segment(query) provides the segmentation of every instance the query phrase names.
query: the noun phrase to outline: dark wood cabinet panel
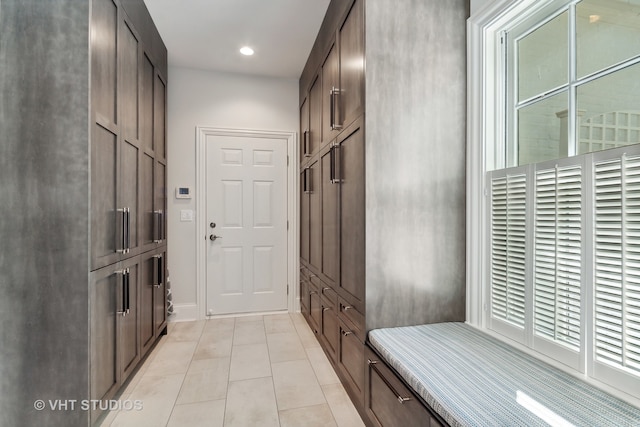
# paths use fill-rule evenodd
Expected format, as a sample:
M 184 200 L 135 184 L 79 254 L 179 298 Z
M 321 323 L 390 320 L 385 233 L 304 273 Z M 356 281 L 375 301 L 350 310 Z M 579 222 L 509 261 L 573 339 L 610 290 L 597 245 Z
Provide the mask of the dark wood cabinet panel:
M 120 81 L 121 86 L 119 91 L 120 95 L 122 135 L 129 143 L 137 145 L 139 138 L 139 110 L 140 106 L 139 99 L 140 48 L 137 35 L 135 31 L 126 20 L 121 24 L 120 51 L 118 55 L 121 76 Z
M 95 123 L 93 128 L 91 142 L 91 261 L 91 267 L 95 269 L 116 262 L 119 256 L 117 252 L 122 243 L 121 235 L 118 231 L 117 219 L 118 215 L 118 198 L 119 152 L 117 135 Z
M 310 324 L 315 334 L 319 334 L 321 330 L 322 320 L 322 308 L 321 297 L 319 291 L 317 287 L 311 283 L 309 287 L 309 297 L 310 319 L 311 320 Z
M 117 122 L 117 80 L 118 70 L 117 53 L 118 39 L 117 35 L 118 21 L 118 8 L 113 0 L 93 0 L 92 5 L 91 34 L 91 59 L 92 83 L 91 90 L 94 121 L 106 126 L 112 125 Z
M 141 144 L 145 152 L 153 152 L 154 110 L 154 81 L 155 77 L 153 64 L 147 55 L 143 55 L 141 71 L 141 92 L 140 96 L 141 100 L 141 110 L 140 114 L 141 130 Z
M 300 174 L 300 252 L 300 257 L 303 263 L 309 263 L 310 245 L 310 198 L 308 193 L 308 189 L 310 184 L 308 181 L 309 177 L 309 172 L 307 168 L 303 168 Z
M 154 162 L 154 158 L 146 153 L 141 153 L 140 193 L 140 225 L 139 227 L 140 241 L 144 251 L 153 249 L 155 247 L 154 238 Z
M 308 168 L 309 180 L 308 184 L 309 192 L 309 242 L 310 246 L 309 255 L 309 263 L 314 272 L 320 271 L 322 260 L 322 228 L 321 205 L 320 178 L 320 169 L 317 161 L 312 161 Z
M 155 242 L 162 245 L 166 239 L 166 205 L 167 201 L 166 178 L 166 164 L 156 161 L 154 171 L 155 175 L 154 180 L 154 216 Z
M 341 258 L 339 286 L 343 296 L 358 310 L 364 314 L 365 280 L 365 161 L 363 119 L 358 119 L 343 132 L 338 140 L 338 147 L 336 155 L 336 166 L 340 187 L 340 254 Z
M 336 360 L 339 349 L 340 339 L 340 329 L 337 316 L 335 309 L 335 304 L 323 299 L 322 302 L 322 321 L 321 336 L 324 343 L 324 347 L 331 359 Z
M 91 363 L 90 394 L 92 399 L 107 399 L 115 393 L 120 377 L 117 351 L 118 325 L 117 302 L 121 301 L 119 289 L 123 277 L 116 273 L 117 266 L 95 271 L 90 277 L 90 292 L 91 326 L 90 345 Z
M 305 159 L 309 157 L 310 153 L 309 148 L 309 139 L 310 125 L 309 118 L 309 105 L 308 98 L 305 97 L 300 108 L 300 138 L 299 145 L 300 159 L 301 164 Z
M 364 396 L 365 367 L 364 364 L 364 345 L 346 324 L 338 319 L 339 323 L 338 365 L 343 377 L 346 381 L 344 384 L 347 391 L 356 405 L 362 407 Z
M 309 107 L 309 119 L 308 154 L 312 155 L 317 153 L 322 142 L 322 87 L 321 76 L 319 75 L 313 82 L 310 88 L 308 97 Z
M 366 351 L 367 365 L 367 371 L 365 395 L 365 409 L 368 416 L 375 426 L 383 427 L 406 426 L 427 427 L 439 425 L 436 420 L 432 423 L 432 415 L 427 409 L 384 363 L 378 360 L 377 356 L 368 347 Z
M 125 140 L 121 146 L 121 170 L 118 176 L 120 185 L 120 200 L 118 204 L 119 208 L 126 208 L 128 212 L 125 218 L 127 231 L 126 232 L 126 242 L 125 246 L 134 254 L 139 247 L 139 235 L 138 230 L 139 220 L 138 216 L 139 210 L 140 171 L 139 166 L 139 148 Z
M 339 30 L 338 38 L 340 47 L 340 69 L 339 118 L 338 123 L 345 127 L 364 112 L 364 91 L 365 87 L 364 70 L 365 59 L 364 24 L 364 0 L 356 0 L 351 8 Z
M 330 146 L 326 146 L 321 153 L 320 174 L 321 208 L 321 227 L 322 259 L 320 267 L 320 272 L 323 278 L 330 286 L 335 287 L 338 280 L 340 255 L 339 232 L 339 184 L 332 177 L 335 149 Z
M 154 313 L 153 299 L 154 293 L 154 277 L 156 265 L 155 253 L 149 252 L 142 255 L 140 265 L 141 275 L 139 291 L 140 305 L 140 314 L 139 316 L 140 330 L 141 354 L 146 354 L 153 344 L 155 336 L 153 319 Z
M 341 127 L 339 111 L 340 86 L 339 81 L 339 62 L 338 49 L 334 41 L 331 46 L 328 54 L 322 66 L 322 145 L 328 143 L 336 137 Z
M 122 270 L 124 275 L 125 285 L 121 290 L 122 294 L 121 297 L 123 304 L 122 312 L 119 322 L 119 333 L 118 348 L 120 360 L 120 368 L 121 382 L 124 382 L 135 369 L 141 357 L 140 350 L 138 329 L 139 313 L 138 307 L 139 297 L 140 270 L 139 257 L 135 257 L 122 263 Z
M 160 160 L 166 160 L 166 84 L 160 75 L 156 73 L 155 78 L 153 103 L 154 107 L 153 112 L 153 123 L 154 127 L 153 134 L 153 147 L 156 158 Z
M 154 287 L 153 292 L 153 301 L 154 317 L 153 321 L 154 325 L 154 333 L 156 338 L 165 333 L 167 322 L 167 298 L 166 289 L 167 267 L 167 255 L 166 250 L 159 250 L 154 256 L 154 279 L 153 283 Z

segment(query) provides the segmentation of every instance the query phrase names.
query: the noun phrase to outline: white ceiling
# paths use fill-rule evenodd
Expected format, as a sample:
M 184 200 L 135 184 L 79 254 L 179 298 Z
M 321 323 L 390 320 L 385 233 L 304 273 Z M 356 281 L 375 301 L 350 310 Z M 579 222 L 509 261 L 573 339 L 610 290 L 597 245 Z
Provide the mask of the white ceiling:
M 201 69 L 275 77 L 299 78 L 316 37 L 330 0 L 144 0 L 168 51 L 170 65 Z M 256 53 L 250 57 L 242 56 L 238 50 L 245 45 L 251 46 Z

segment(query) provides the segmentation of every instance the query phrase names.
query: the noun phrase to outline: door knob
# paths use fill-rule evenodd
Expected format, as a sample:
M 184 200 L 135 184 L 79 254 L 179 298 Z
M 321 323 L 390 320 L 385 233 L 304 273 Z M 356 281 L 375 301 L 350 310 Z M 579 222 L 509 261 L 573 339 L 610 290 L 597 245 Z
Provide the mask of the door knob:
M 209 236 L 209 238 L 211 241 L 215 241 L 215 240 L 223 237 L 219 236 L 213 234 Z

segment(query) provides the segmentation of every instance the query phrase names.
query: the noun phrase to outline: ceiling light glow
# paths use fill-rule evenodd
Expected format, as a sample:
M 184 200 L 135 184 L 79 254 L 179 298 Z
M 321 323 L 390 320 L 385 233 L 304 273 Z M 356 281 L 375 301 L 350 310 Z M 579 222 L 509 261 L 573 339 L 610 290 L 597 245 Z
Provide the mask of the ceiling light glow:
M 240 53 L 246 56 L 250 56 L 254 54 L 254 50 L 251 48 L 247 46 L 245 46 L 240 49 Z

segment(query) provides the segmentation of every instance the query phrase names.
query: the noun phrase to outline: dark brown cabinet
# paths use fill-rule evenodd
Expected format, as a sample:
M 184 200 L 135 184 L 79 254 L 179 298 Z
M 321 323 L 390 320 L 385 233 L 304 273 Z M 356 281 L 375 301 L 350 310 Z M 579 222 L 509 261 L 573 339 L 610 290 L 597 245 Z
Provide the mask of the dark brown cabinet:
M 435 417 L 389 368 L 380 360 L 374 352 L 366 347 L 366 366 L 367 370 L 365 390 L 365 409 L 369 419 L 375 427 L 409 426 L 424 427 L 438 427 L 442 425 Z
M 23 25 L 0 25 L 0 55 L 3 59 L 0 86 L 3 96 L 3 112 L 0 116 L 0 138 L 4 154 L 0 158 L 0 174 L 5 198 L 3 216 L 3 244 L 12 250 L 3 252 L 0 270 L 7 296 L 0 315 L 13 332 L 4 336 L 0 358 L 4 370 L 13 374 L 3 377 L 3 389 L 17 391 L 2 397 L 1 425 L 46 425 L 83 426 L 100 424 L 100 412 L 87 410 L 35 411 L 22 403 L 39 399 L 113 399 L 153 344 L 140 328 L 146 315 L 143 256 L 154 251 L 167 252 L 162 230 L 154 230 L 154 211 L 166 209 L 166 101 L 167 51 L 142 0 L 53 0 L 45 2 L 0 2 L 2 20 Z M 162 298 L 155 297 L 155 330 L 163 329 L 165 316 Z
M 92 86 L 91 115 L 92 119 L 91 158 L 91 287 L 90 294 L 91 356 L 90 399 L 111 399 L 166 329 L 166 182 L 166 52 L 148 17 L 142 21 L 144 3 L 131 0 L 93 0 L 91 30 L 92 70 Z M 95 424 L 102 411 L 92 411 L 90 419 Z M 138 20 L 130 19 L 128 11 Z
M 309 198 L 301 197 L 301 265 L 316 275 L 314 290 L 301 279 L 301 306 L 306 315 L 319 340 L 364 421 L 377 425 L 425 425 L 421 415 L 401 415 L 399 424 L 387 416 L 396 409 L 386 398 L 392 395 L 381 372 L 366 368 L 364 352 L 368 329 L 464 320 L 465 294 L 464 260 L 465 234 L 465 120 L 466 54 L 465 23 L 468 16 L 468 1 L 372 2 L 365 0 L 333 0 L 330 4 L 300 79 L 301 126 L 305 129 L 321 124 L 321 140 L 311 138 L 311 157 L 301 157 L 301 171 L 313 164 L 314 189 L 321 195 L 316 207 Z M 365 411 L 365 389 L 369 394 L 372 411 Z M 319 233 L 321 245 L 315 250 L 312 233 Z M 415 402 L 406 404 L 419 414 L 421 409 Z M 319 302 L 313 291 L 321 291 Z M 370 391 L 365 384 L 367 380 L 373 385 Z M 398 239 L 412 242 L 403 246 Z

